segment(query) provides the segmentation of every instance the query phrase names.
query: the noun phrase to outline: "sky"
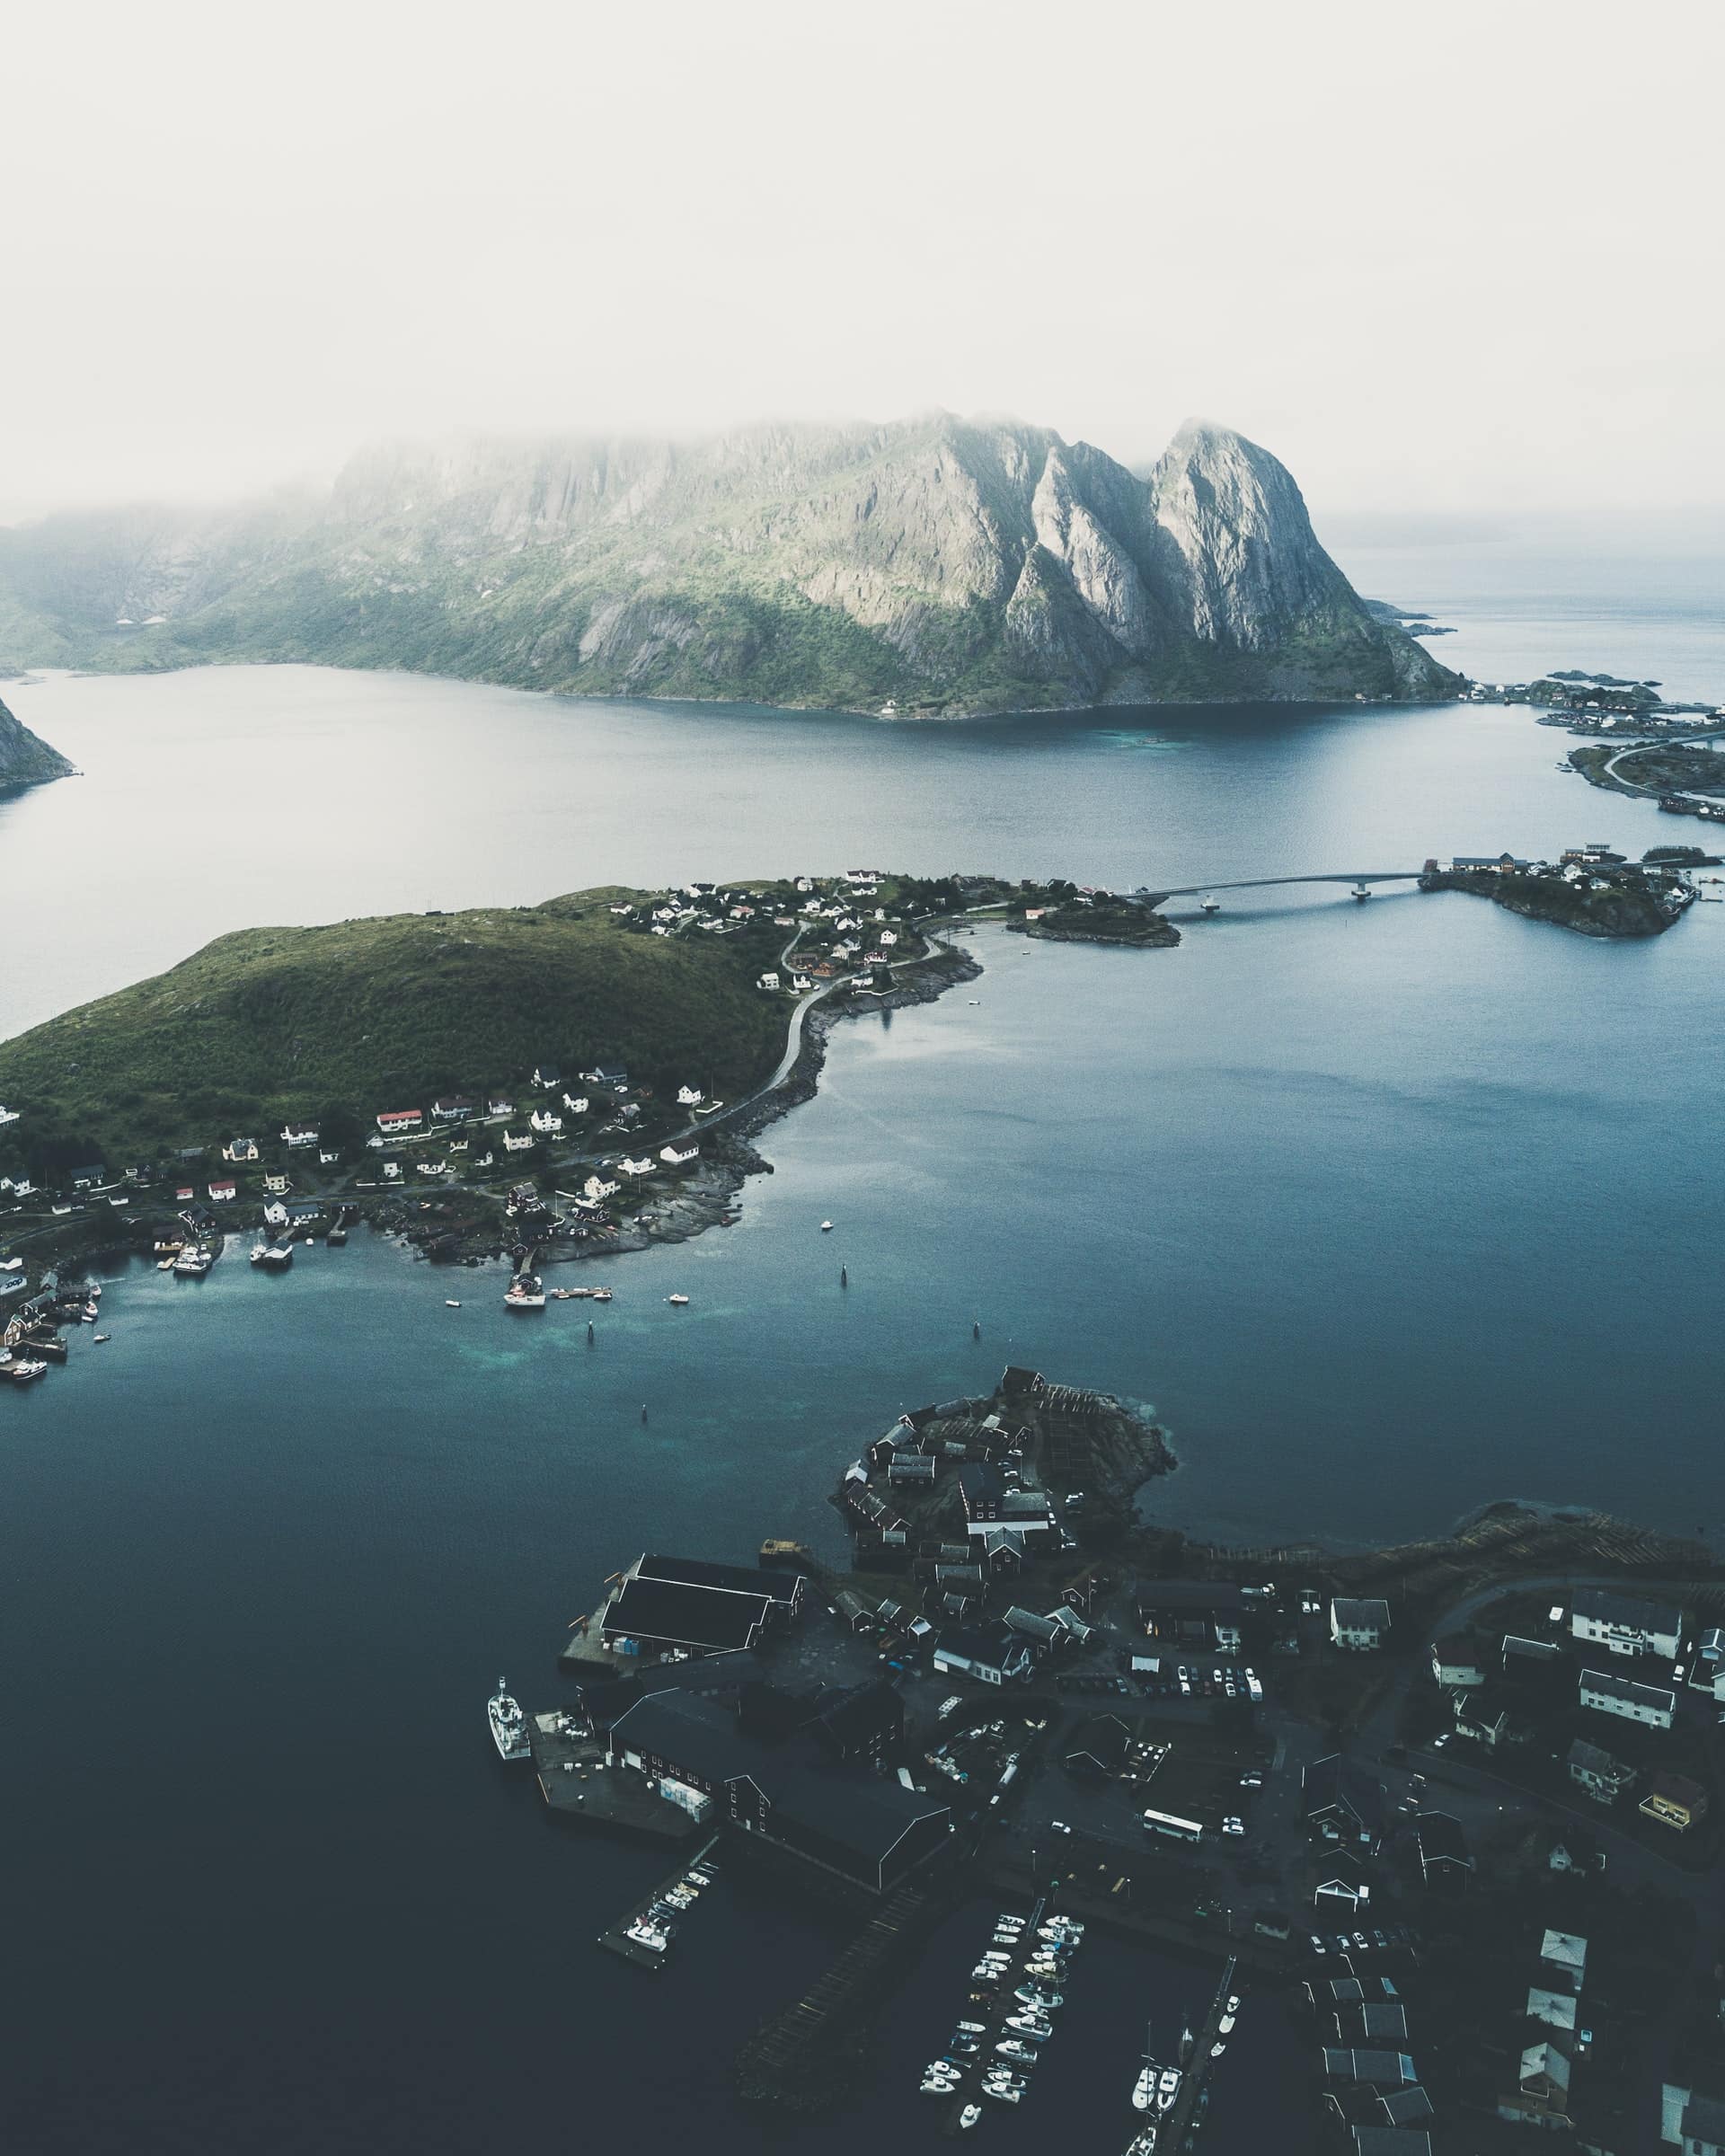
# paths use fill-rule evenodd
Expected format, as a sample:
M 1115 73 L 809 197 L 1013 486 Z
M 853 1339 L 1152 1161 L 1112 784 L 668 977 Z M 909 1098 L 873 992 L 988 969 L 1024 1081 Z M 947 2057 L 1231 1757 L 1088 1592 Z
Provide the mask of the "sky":
M 1626 528 L 1725 508 L 1725 315 L 1717 88 L 1725 73 L 1725 12 L 1712 0 L 1447 0 L 1443 7 L 1381 0 L 868 0 L 447 4 L 445 0 L 300 0 L 291 9 L 170 0 L 146 11 L 67 0 L 9 24 L 0 405 L 0 519 L 135 498 L 225 499 L 329 475 L 366 440 L 466 431 L 689 434 L 767 418 L 891 418 L 932 408 L 1016 415 L 1143 463 L 1190 413 L 1229 422 L 1278 453 L 1320 513 L 1455 528 L 1528 517 Z

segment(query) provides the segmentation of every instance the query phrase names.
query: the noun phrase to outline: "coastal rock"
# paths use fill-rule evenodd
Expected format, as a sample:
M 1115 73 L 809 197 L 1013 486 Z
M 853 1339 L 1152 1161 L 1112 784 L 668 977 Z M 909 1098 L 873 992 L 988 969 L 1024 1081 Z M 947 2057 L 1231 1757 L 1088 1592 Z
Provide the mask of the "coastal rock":
M 0 788 L 15 788 L 40 783 L 75 773 L 75 766 L 18 720 L 5 704 L 0 702 Z

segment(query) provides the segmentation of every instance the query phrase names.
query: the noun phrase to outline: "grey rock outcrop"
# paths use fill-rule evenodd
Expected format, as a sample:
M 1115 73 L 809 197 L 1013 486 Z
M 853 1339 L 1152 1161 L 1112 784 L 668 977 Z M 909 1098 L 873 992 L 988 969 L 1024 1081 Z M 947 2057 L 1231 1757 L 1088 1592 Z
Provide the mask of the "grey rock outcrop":
M 75 766 L 18 720 L 5 704 L 0 702 L 0 789 L 10 789 L 40 783 L 74 773 Z

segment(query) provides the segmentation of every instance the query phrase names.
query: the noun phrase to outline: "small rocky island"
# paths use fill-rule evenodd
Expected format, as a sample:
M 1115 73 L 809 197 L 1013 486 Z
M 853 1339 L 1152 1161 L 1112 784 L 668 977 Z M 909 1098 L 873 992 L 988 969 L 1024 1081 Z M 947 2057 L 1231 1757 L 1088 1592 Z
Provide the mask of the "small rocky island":
M 21 722 L 4 703 L 0 701 L 0 791 L 37 784 L 76 773 L 75 765 Z
M 1506 854 L 1495 861 L 1458 858 L 1443 869 L 1433 863 L 1419 880 L 1422 891 L 1461 889 L 1478 895 L 1525 917 L 1550 922 L 1585 935 L 1613 940 L 1642 938 L 1663 933 L 1692 904 L 1694 893 L 1668 869 L 1655 863 L 1631 864 L 1600 848 L 1577 848 L 1565 854 L 1559 864 L 1518 860 Z
M 1168 948 L 1180 944 L 1180 932 L 1157 911 L 1138 900 L 1101 890 L 1091 891 L 1057 880 L 1047 886 L 1047 901 L 1039 906 L 1026 908 L 1021 918 L 1009 918 L 1005 924 L 1011 931 L 1043 940 L 1092 942 L 1135 948 Z

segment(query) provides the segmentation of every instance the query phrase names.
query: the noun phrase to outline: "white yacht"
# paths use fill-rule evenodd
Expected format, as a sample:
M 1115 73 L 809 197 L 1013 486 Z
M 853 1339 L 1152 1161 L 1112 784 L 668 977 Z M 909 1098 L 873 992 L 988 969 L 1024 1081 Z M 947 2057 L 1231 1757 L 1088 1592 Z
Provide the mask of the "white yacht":
M 505 1679 L 500 1678 L 498 1692 L 488 1702 L 488 1716 L 491 1734 L 500 1756 L 507 1762 L 531 1757 L 530 1741 L 525 1716 L 518 1701 L 508 1692 Z
M 1165 2112 L 1172 2107 L 1178 2095 L 1181 2080 L 1181 2072 L 1177 2068 L 1168 2067 L 1162 2070 L 1158 2078 L 1156 2096 L 1156 2107 L 1159 2112 Z

